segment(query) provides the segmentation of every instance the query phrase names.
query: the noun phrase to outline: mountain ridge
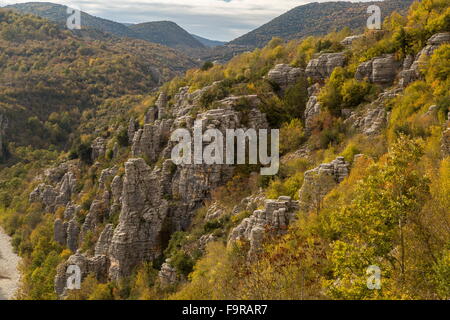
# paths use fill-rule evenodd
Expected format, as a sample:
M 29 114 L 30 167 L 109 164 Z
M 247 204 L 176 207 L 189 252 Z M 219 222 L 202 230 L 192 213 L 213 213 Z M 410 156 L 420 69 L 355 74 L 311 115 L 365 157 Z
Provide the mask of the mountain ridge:
M 261 47 L 268 43 L 274 37 L 278 37 L 288 40 L 310 36 L 324 35 L 334 30 L 338 31 L 348 26 L 352 30 L 359 29 L 364 30 L 368 16 L 367 9 L 369 5 L 376 5 L 380 6 L 382 14 L 382 19 L 390 15 L 393 11 L 399 9 L 403 14 L 408 9 L 410 5 L 414 0 L 386 0 L 384 1 L 358 2 L 338 1 L 318 3 L 314 2 L 296 7 L 277 17 L 265 24 L 229 42 L 229 44 L 238 45 L 244 45 L 256 47 Z

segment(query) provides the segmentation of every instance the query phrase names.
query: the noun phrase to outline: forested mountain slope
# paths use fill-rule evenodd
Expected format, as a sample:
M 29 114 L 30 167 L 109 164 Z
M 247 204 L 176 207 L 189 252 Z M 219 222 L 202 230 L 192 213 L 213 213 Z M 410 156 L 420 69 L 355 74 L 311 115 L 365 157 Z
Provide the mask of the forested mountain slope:
M 274 37 L 280 37 L 287 40 L 306 37 L 313 35 L 323 35 L 335 30 L 340 30 L 345 27 L 355 30 L 357 29 L 361 30 L 365 27 L 368 16 L 367 11 L 368 6 L 374 4 L 380 7 L 383 19 L 388 16 L 394 11 L 404 13 L 414 0 L 384 0 L 386 1 L 364 2 L 346 2 L 342 1 L 318 3 L 316 2 L 299 6 L 276 18 L 264 25 L 230 42 L 230 44 L 258 47 L 264 46 Z
M 82 125 L 76 126 L 71 151 L 7 146 L 21 161 L 0 171 L 0 220 L 23 259 L 20 299 L 448 299 L 450 295 L 450 217 L 449 213 L 450 137 L 450 8 L 447 0 L 424 0 L 413 4 L 405 17 L 395 13 L 385 19 L 382 30 L 353 34 L 347 29 L 320 37 L 309 37 L 288 42 L 275 38 L 263 48 L 239 55 L 224 65 L 206 65 L 200 69 L 192 69 L 166 83 L 156 91 L 137 96 L 125 96 L 104 100 L 97 108 L 83 115 Z M 230 129 L 280 129 L 280 170 L 275 176 L 261 176 L 259 165 L 175 165 L 170 158 L 173 144 L 169 139 L 174 130 L 184 128 L 192 132 L 194 120 L 201 120 L 205 128 Z M 67 290 L 67 268 L 71 265 L 80 266 L 83 282 L 80 290 Z M 367 287 L 367 270 L 381 271 L 380 287 Z
M 1 8 L 0 13 L 0 116 L 2 127 L 2 149 L 6 148 L 6 144 L 13 142 L 21 146 L 46 147 L 53 146 L 67 146 L 69 137 L 84 112 L 97 106 L 107 99 L 129 95 L 139 95 L 150 91 L 175 76 L 196 65 L 194 61 L 169 48 L 139 40 L 125 40 L 91 41 L 77 37 L 47 20 L 35 16 L 21 15 Z M 6 149 L 2 153 L 2 159 L 7 160 Z

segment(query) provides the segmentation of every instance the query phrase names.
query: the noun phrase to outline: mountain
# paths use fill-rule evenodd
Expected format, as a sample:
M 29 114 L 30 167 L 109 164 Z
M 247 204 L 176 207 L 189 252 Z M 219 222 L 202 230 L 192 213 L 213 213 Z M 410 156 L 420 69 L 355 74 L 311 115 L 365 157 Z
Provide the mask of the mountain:
M 67 20 L 68 16 L 66 11 L 67 7 L 62 5 L 46 2 L 31 2 L 27 3 L 24 3 L 9 5 L 4 8 L 15 9 L 23 13 L 33 14 L 42 17 L 59 24 L 65 24 Z M 124 37 L 137 38 L 133 31 L 132 31 L 126 26 L 120 23 L 105 19 L 93 16 L 84 12 L 81 12 L 81 26 L 84 28 L 93 29 L 112 34 L 119 37 Z
M 20 284 L 16 298 L 20 300 L 353 300 L 448 300 L 450 296 L 450 197 L 450 32 L 449 5 L 447 0 L 423 0 L 413 5 L 407 17 L 392 16 L 382 32 L 365 31 L 355 37 L 348 30 L 286 42 L 277 39 L 264 47 L 236 56 L 227 63 L 190 70 L 166 83 L 159 85 L 191 63 L 175 50 L 143 41 L 126 39 L 88 40 L 41 18 L 0 10 L 0 153 L 8 150 L 16 162 L 4 162 L 0 168 L 0 225 L 10 237 L 14 250 L 22 258 Z M 244 164 L 223 164 L 223 148 L 236 129 L 256 132 L 257 139 L 249 139 L 249 148 L 272 163 L 272 176 L 262 175 L 262 164 L 247 163 L 247 152 L 236 146 L 232 162 L 243 156 Z M 188 141 L 205 131 L 198 155 Z M 76 291 L 70 285 L 76 273 L 82 282 Z M 176 163 L 175 154 L 190 163 Z M 270 137 L 271 143 L 262 137 L 275 128 Z
M 227 42 L 220 41 L 207 39 L 193 34 L 191 34 L 191 35 L 205 46 L 208 47 L 215 47 L 225 45 Z
M 230 44 L 258 47 L 262 47 L 274 37 L 279 37 L 288 40 L 305 37 L 313 35 L 323 35 L 335 30 L 340 30 L 346 27 L 353 29 L 363 29 L 369 16 L 367 13 L 368 6 L 374 4 L 380 7 L 382 14 L 382 19 L 390 15 L 393 11 L 398 10 L 404 14 L 414 0 L 384 0 L 386 1 L 364 2 L 355 3 L 349 2 L 339 2 L 311 3 L 297 7 L 276 18 L 264 25 L 230 42 Z
M 155 22 L 150 22 L 132 25 L 129 27 L 136 35 L 139 38 L 147 41 L 164 45 L 174 48 L 204 48 L 204 45 L 185 30 L 173 22 L 167 21 L 159 21 Z
M 136 24 L 120 23 L 105 19 L 93 16 L 82 11 L 81 16 L 81 24 L 84 29 L 80 31 L 76 30 L 75 33 L 88 36 L 95 39 L 105 39 L 110 34 L 119 37 L 125 37 L 145 40 L 154 43 L 165 45 L 172 48 L 182 49 L 193 49 L 206 48 L 203 44 L 178 25 L 172 22 L 165 21 Z M 66 12 L 66 6 L 47 2 L 32 2 L 28 3 L 10 5 L 5 7 L 6 8 L 18 10 L 19 12 L 33 14 L 48 19 L 61 25 L 65 24 L 68 16 Z
M 81 112 L 94 109 L 108 99 L 112 99 L 127 95 L 140 95 L 145 94 L 188 69 L 197 66 L 193 60 L 173 49 L 141 40 L 125 38 L 113 38 L 107 41 L 93 40 L 78 37 L 71 32 L 47 20 L 34 15 L 24 15 L 5 9 L 0 9 L 0 122 L 8 121 L 8 130 L 0 130 L 0 137 L 5 147 L 6 142 L 43 148 L 52 144 L 63 147 L 67 144 L 71 130 L 69 123 L 78 123 Z M 62 115 L 66 113 L 64 123 L 59 123 L 56 114 Z M 48 120 L 53 113 L 56 121 Z

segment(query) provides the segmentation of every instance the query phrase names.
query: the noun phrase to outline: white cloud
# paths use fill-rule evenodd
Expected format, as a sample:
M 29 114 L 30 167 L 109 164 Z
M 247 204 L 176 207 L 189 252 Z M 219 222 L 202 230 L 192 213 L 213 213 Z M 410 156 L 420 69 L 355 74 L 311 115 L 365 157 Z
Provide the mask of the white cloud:
M 95 1 L 81 0 L 65 1 L 61 0 L 31 0 L 39 2 L 52 2 L 60 4 L 76 4 L 84 11 L 90 14 L 115 21 L 135 23 L 164 20 L 174 21 L 190 32 L 209 38 L 219 40 L 231 40 L 267 22 L 281 14 L 297 6 L 311 2 L 325 2 L 330 0 L 230 0 L 151 0 L 133 0 L 129 1 L 117 0 L 99 0 Z M 0 0 L 0 4 L 24 3 L 31 1 L 13 0 Z

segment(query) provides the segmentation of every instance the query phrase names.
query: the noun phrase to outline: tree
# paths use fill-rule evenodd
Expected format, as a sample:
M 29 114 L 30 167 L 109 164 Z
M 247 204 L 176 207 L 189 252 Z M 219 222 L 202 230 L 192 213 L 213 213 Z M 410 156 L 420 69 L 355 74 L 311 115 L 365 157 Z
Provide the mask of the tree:
M 415 253 L 409 251 L 405 244 L 405 229 L 409 227 L 410 217 L 420 212 L 429 194 L 429 180 L 420 173 L 416 166 L 423 153 L 422 148 L 418 141 L 411 140 L 401 135 L 390 151 L 388 159 L 385 164 L 376 164 L 376 172 L 368 176 L 358 185 L 352 203 L 332 213 L 332 224 L 340 238 L 332 243 L 331 261 L 333 266 L 334 279 L 328 282 L 328 287 L 332 296 L 337 298 L 352 299 L 374 298 L 380 295 L 386 296 L 395 295 L 392 288 L 396 288 L 395 281 L 401 287 L 405 285 L 408 270 L 407 255 Z M 366 285 L 367 278 L 366 269 L 371 265 L 377 265 L 383 272 L 383 288 L 380 292 L 368 289 Z

